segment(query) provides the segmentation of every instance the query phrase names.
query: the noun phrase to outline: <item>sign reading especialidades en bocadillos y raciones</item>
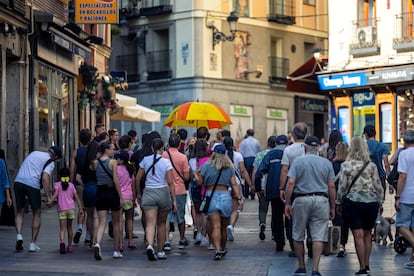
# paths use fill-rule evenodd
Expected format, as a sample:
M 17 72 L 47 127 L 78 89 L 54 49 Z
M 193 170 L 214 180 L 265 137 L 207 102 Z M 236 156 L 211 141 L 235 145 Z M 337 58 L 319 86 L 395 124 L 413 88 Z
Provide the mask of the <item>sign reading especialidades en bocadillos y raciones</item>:
M 75 23 L 80 24 L 118 24 L 118 0 L 76 0 L 75 11 Z

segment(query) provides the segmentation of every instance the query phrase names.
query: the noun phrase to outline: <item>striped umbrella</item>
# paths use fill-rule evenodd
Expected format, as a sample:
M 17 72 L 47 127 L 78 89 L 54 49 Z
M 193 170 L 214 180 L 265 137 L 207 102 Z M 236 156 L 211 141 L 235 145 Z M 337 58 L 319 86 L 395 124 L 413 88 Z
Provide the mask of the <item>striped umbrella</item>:
M 170 114 L 163 125 L 173 127 L 183 126 L 192 127 L 196 128 L 201 127 L 205 127 L 209 129 L 220 128 L 233 123 L 229 117 L 226 112 L 224 112 L 222 108 L 214 104 L 207 102 L 187 102 L 183 104 L 176 107 Z

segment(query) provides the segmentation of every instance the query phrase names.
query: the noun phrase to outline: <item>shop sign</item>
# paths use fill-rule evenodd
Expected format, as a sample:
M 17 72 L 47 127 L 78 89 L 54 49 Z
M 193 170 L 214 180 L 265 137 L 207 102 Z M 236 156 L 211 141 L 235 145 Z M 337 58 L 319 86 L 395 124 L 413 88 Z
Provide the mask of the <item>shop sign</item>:
M 170 106 L 155 106 L 154 105 L 153 110 L 157 111 L 161 113 L 161 116 L 168 116 L 172 111 L 172 107 Z
M 369 73 L 367 73 L 367 84 L 371 85 L 376 84 L 388 83 L 393 82 L 398 82 L 409 81 L 414 80 L 414 68 L 410 67 L 403 68 L 382 70 L 373 71 Z
M 230 113 L 231 115 L 246 116 L 252 116 L 252 108 L 250 106 L 238 105 L 231 105 L 230 108 Z
M 318 76 L 318 82 L 321 89 L 324 90 L 336 89 L 363 86 L 367 85 L 365 74 L 365 72 L 360 72 L 358 73 L 344 74 L 334 75 L 330 75 Z
M 372 92 L 356 92 L 358 93 L 354 93 L 352 97 L 353 99 L 353 106 L 371 106 L 375 105 L 375 100 L 374 93 Z
M 283 120 L 287 119 L 287 111 L 285 110 L 271 108 L 267 108 L 267 118 L 274 119 L 278 119 Z
M 118 24 L 118 0 L 76 0 L 75 13 L 75 23 L 80 24 Z
M 322 100 L 307 98 L 300 98 L 300 108 L 305 111 L 318 112 L 328 112 L 328 101 L 326 100 Z

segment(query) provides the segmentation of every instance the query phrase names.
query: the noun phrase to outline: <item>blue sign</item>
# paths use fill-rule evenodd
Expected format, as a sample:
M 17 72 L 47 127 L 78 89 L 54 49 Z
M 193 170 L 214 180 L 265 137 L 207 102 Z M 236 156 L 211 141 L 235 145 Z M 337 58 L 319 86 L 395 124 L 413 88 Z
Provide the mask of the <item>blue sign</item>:
M 359 93 L 354 93 L 352 97 L 353 99 L 353 105 L 354 107 L 363 106 L 375 106 L 375 100 L 374 93 L 372 92 L 357 92 Z
M 111 71 L 110 74 L 114 79 L 117 78 L 118 78 L 120 82 L 127 82 L 127 72 L 125 71 Z
M 318 81 L 319 85 L 322 90 L 326 90 L 346 88 L 354 87 L 363 86 L 367 85 L 366 76 L 364 72 L 360 72 L 358 73 L 343 74 L 333 75 L 328 75 L 318 76 Z

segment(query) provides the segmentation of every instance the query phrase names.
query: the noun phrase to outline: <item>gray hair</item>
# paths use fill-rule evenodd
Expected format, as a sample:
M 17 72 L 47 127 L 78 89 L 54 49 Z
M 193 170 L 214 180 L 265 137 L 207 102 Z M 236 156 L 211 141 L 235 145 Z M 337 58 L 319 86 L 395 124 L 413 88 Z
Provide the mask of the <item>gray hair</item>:
M 404 141 L 404 143 L 409 144 L 414 144 L 414 130 L 408 130 L 404 133 L 403 137 Z
M 314 153 L 318 153 L 320 148 L 319 144 L 318 146 L 314 146 L 308 145 L 304 143 L 303 145 L 305 146 L 306 150 L 306 152 Z

